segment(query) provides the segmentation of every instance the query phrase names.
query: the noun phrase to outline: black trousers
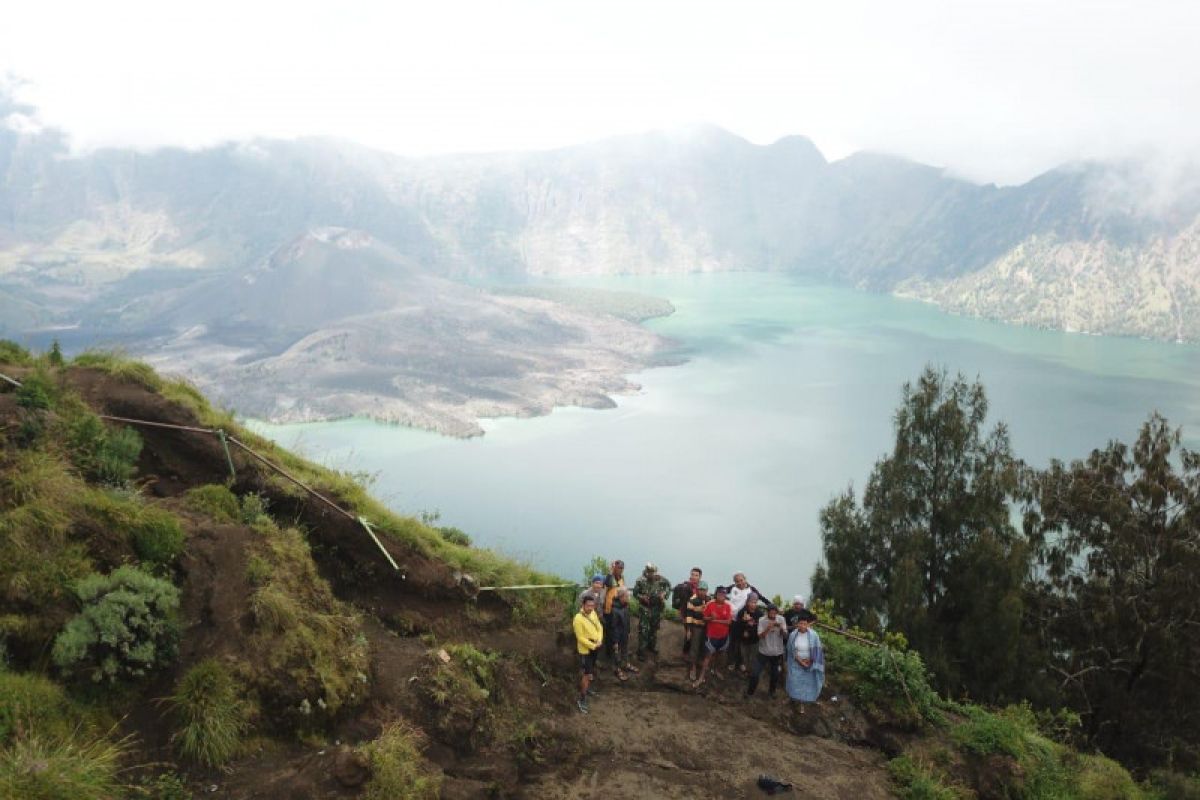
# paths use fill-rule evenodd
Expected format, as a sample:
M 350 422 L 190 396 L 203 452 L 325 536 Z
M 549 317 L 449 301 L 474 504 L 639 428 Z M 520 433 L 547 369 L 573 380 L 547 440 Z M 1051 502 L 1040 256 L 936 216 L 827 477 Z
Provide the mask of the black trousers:
M 752 695 L 755 691 L 764 668 L 768 669 L 769 679 L 769 692 L 773 695 L 777 688 L 780 674 L 782 671 L 784 655 L 768 656 L 759 652 L 751 669 L 747 692 Z

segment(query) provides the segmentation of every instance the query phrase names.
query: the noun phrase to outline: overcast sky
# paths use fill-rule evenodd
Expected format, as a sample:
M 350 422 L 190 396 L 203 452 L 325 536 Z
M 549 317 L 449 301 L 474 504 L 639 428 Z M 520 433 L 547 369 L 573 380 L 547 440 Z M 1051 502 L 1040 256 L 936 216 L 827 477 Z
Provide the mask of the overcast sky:
M 120 2 L 38 2 L 8 4 L 0 31 L 0 69 L 24 80 L 19 97 L 38 106 L 44 122 L 67 129 L 77 146 L 183 144 L 191 147 L 247 136 L 333 135 L 404 154 L 553 147 L 615 134 L 712 122 L 762 144 L 791 133 L 808 134 L 831 159 L 859 149 L 885 150 L 949 168 L 976 179 L 1015 183 L 1065 160 L 1162 152 L 1175 156 L 1200 150 L 1200 2 L 1072 0 L 922 0 L 746 2 L 521 0 L 394 2 Z

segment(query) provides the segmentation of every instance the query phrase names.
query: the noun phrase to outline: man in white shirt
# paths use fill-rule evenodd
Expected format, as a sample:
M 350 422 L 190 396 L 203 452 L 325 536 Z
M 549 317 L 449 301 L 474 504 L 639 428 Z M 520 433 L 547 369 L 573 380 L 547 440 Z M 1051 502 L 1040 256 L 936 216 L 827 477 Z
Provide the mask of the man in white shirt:
M 761 596 L 754 587 L 749 584 L 744 573 L 738 572 L 733 575 L 733 584 L 727 589 L 727 599 L 732 608 L 734 623 L 730 632 L 736 642 L 741 640 L 741 624 L 740 615 L 751 593 Z M 735 648 L 731 656 L 730 670 L 736 669 L 740 666 L 746 667 L 742 662 L 742 655 L 739 648 Z

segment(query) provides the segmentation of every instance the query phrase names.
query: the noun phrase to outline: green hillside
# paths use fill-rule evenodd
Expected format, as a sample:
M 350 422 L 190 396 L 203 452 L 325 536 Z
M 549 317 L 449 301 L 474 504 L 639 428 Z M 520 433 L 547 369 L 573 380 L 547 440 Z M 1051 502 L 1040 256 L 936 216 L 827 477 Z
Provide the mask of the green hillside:
M 728 677 L 699 694 L 688 689 L 678 664 L 679 628 L 668 622 L 660 657 L 626 685 L 605 676 L 590 718 L 573 711 L 575 661 L 566 623 L 575 592 L 476 592 L 477 587 L 561 582 L 499 554 L 470 546 L 466 535 L 395 514 L 370 497 L 356 477 L 315 466 L 248 432 L 191 388 L 117 356 L 91 352 L 65 365 L 56 354 L 36 356 L 0 341 L 0 371 L 22 385 L 0 384 L 0 798 L 365 797 L 581 797 L 603 781 L 632 796 L 750 796 L 757 773 L 786 770 L 811 797 L 1195 797 L 1195 780 L 1138 784 L 1124 768 L 1104 757 L 1072 749 L 1073 719 L 1020 704 L 997 710 L 948 701 L 937 694 L 921 657 L 900 637 L 822 630 L 828 653 L 827 699 L 804 716 L 784 703 L 750 703 Z M 738 750 L 710 762 L 723 731 L 736 731 Z M 834 606 L 817 609 L 834 628 L 845 625 Z

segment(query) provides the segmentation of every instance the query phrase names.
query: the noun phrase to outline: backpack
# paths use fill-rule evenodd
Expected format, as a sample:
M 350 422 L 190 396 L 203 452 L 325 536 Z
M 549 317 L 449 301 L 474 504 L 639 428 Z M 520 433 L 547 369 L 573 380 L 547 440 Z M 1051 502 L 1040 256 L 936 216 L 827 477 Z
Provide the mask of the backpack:
M 687 601 L 692 595 L 692 588 L 690 582 L 684 581 L 674 587 L 672 591 L 671 604 L 676 611 L 682 610 Z

